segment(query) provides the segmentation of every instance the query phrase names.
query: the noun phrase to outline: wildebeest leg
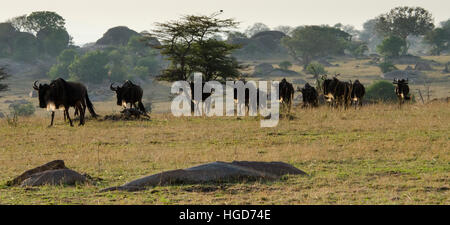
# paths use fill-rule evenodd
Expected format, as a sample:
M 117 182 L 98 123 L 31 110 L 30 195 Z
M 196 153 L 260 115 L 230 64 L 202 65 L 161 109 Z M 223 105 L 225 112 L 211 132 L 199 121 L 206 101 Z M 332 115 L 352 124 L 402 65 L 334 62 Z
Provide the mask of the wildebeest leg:
M 84 125 L 84 115 L 85 113 L 83 109 L 82 104 L 79 100 L 76 104 L 75 109 L 77 111 L 79 111 L 79 120 L 80 118 L 79 126 Z
M 56 112 L 52 111 L 51 118 L 51 125 L 50 123 L 49 127 L 53 126 L 54 115 L 55 113 Z
M 68 107 L 69 109 L 68 105 L 66 108 L 65 106 L 65 112 L 69 121 L 71 127 L 73 127 L 73 125 L 72 121 L 68 112 Z

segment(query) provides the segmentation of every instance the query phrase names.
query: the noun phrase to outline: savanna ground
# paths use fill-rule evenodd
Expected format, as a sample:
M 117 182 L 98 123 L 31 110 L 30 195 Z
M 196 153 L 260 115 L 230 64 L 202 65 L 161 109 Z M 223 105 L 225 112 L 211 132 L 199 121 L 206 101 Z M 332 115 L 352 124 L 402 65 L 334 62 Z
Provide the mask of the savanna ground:
M 56 125 L 48 129 L 49 117 L 36 116 L 27 118 L 20 118 L 16 126 L 8 124 L 6 120 L 0 120 L 0 204 L 450 204 L 450 108 L 448 103 L 433 103 L 426 105 L 406 105 L 400 110 L 397 105 L 369 105 L 361 109 L 337 110 L 323 106 L 318 109 L 293 109 L 292 117 L 282 119 L 276 128 L 260 128 L 260 117 L 174 117 L 169 114 L 153 114 L 151 121 L 120 121 L 116 122 L 89 120 L 84 127 L 70 127 L 62 121 L 61 112 L 56 118 Z M 289 163 L 306 172 L 310 176 L 289 176 L 279 181 L 234 183 L 218 185 L 210 184 L 165 186 L 138 192 L 98 192 L 103 188 L 122 184 L 141 177 L 167 170 L 185 168 L 214 161 L 230 161 L 234 160 L 282 161 Z M 90 185 L 25 188 L 19 187 L 6 187 L 5 182 L 27 170 L 55 159 L 63 159 L 67 166 L 79 172 L 102 178 L 101 183 Z
M 417 95 L 417 89 L 424 91 L 424 85 L 410 83 L 411 93 L 415 95 L 417 102 L 399 109 L 397 105 L 383 104 L 365 106 L 361 109 L 337 110 L 323 106 L 317 109 L 293 108 L 291 116 L 283 118 L 276 128 L 260 128 L 260 117 L 173 117 L 169 112 L 169 84 L 155 84 L 144 86 L 144 102 L 149 101 L 153 102 L 151 121 L 100 121 L 89 119 L 84 127 L 70 127 L 62 121 L 62 113 L 57 113 L 54 127 L 46 128 L 50 122 L 49 114 L 42 109 L 37 109 L 35 115 L 30 117 L 19 117 L 16 125 L 8 123 L 6 119 L 0 119 L 0 204 L 450 204 L 450 104 L 437 102 L 422 104 Z M 306 172 L 310 176 L 289 176 L 280 181 L 221 184 L 183 185 L 156 187 L 141 192 L 98 192 L 103 188 L 119 185 L 138 178 L 167 170 L 184 168 L 215 161 L 230 161 L 235 160 L 281 161 L 289 163 Z M 95 185 L 63 186 L 54 187 L 48 186 L 34 188 L 6 187 L 6 182 L 25 171 L 55 159 L 63 159 L 67 167 L 103 180 Z M 341 59 L 331 62 L 340 67 L 327 67 L 329 74 L 340 73 L 343 80 L 359 79 L 366 87 L 376 80 L 380 80 L 379 67 L 367 64 L 368 60 Z M 2 104 L 7 100 L 26 99 L 38 106 L 37 99 L 27 97 L 34 79 L 14 75 L 8 80 L 11 90 L 2 94 L 0 111 L 8 112 L 8 104 Z M 431 98 L 443 98 L 449 96 L 450 81 L 448 74 L 441 73 L 443 66 L 433 66 L 434 71 L 425 71 L 433 91 Z M 94 103 L 99 114 L 105 116 L 120 111 L 111 93 L 108 101 Z M 424 57 L 444 64 L 450 60 L 450 56 Z M 313 84 L 313 78 L 302 74 L 302 78 Z M 281 80 L 281 76 L 261 79 Z M 301 72 L 302 68 L 295 65 L 292 69 Z M 396 65 L 401 70 L 408 65 Z M 288 82 L 298 77 L 288 77 Z

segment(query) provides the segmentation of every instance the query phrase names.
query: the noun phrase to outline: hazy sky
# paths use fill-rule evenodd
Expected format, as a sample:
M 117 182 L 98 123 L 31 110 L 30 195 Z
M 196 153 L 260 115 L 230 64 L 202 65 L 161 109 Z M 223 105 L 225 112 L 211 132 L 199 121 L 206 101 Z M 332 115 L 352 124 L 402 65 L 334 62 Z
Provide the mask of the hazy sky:
M 353 25 L 359 29 L 366 20 L 371 19 L 397 6 L 420 6 L 430 11 L 435 19 L 435 24 L 450 18 L 450 1 L 446 0 L 320 0 L 273 0 L 269 1 L 265 0 L 161 0 L 154 1 L 150 0 L 128 0 L 122 1 L 102 0 L 2 0 L 0 11 L 0 22 L 19 15 L 28 14 L 34 11 L 53 11 L 65 18 L 68 31 L 74 38 L 75 44 L 82 44 L 95 41 L 100 38 L 107 29 L 115 26 L 124 25 L 139 32 L 152 29 L 155 22 L 163 22 L 176 19 L 185 14 L 204 14 L 208 15 L 219 10 L 224 10 L 221 18 L 233 18 L 241 22 L 240 31 L 256 22 L 261 22 L 272 28 L 279 25 L 285 25 L 294 26 L 310 24 L 328 24 L 333 25 L 339 22 Z

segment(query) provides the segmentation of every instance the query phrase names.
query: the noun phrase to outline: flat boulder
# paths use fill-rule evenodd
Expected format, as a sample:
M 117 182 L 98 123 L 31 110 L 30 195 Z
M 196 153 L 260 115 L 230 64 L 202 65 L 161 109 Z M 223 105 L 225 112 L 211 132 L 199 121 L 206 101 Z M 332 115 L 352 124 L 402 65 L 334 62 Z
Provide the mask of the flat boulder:
M 22 187 L 30 186 L 53 185 L 74 185 L 78 183 L 82 184 L 87 182 L 91 178 L 87 175 L 82 175 L 77 172 L 70 169 L 66 167 L 63 160 L 55 160 L 45 164 L 32 169 L 26 171 L 17 177 L 10 181 L 5 184 L 8 186 L 24 186 Z
M 83 175 L 82 175 L 75 171 L 68 169 L 59 169 L 57 170 L 50 170 L 34 174 L 30 177 L 23 181 L 21 184 L 22 187 L 31 186 L 54 185 L 68 185 L 83 184 L 87 182 L 87 178 Z
M 180 169 L 167 171 L 148 176 L 132 181 L 121 186 L 112 187 L 101 190 L 101 192 L 108 191 L 119 190 L 134 191 L 147 189 L 148 187 L 177 184 L 193 184 L 213 182 L 217 183 L 232 182 L 238 182 L 244 180 L 273 180 L 281 178 L 284 175 L 290 174 L 295 175 L 307 175 L 307 174 L 291 165 L 281 162 L 266 162 L 244 161 L 234 161 L 230 163 L 218 161 L 184 169 Z

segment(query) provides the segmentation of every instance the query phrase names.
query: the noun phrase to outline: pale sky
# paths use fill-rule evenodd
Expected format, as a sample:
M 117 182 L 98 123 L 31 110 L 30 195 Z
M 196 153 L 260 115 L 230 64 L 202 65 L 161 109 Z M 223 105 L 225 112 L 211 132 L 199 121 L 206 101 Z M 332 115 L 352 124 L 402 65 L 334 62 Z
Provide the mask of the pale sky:
M 420 6 L 431 12 L 435 19 L 435 24 L 450 18 L 450 1 L 446 0 L 314 0 L 305 1 L 301 0 L 196 0 L 128 0 L 124 1 L 108 0 L 2 0 L 0 7 L 0 23 L 10 18 L 25 14 L 29 14 L 34 11 L 53 11 L 65 18 L 67 31 L 74 37 L 75 44 L 79 45 L 90 42 L 94 42 L 98 39 L 110 28 L 116 26 L 126 26 L 138 32 L 152 29 L 155 22 L 164 22 L 169 20 L 178 19 L 181 15 L 192 14 L 201 14 L 208 15 L 220 10 L 225 10 L 220 18 L 233 18 L 240 22 L 240 31 L 257 22 L 261 22 L 272 28 L 281 25 L 297 26 L 302 25 L 317 25 L 326 24 L 333 25 L 337 23 L 350 24 L 360 29 L 364 22 L 388 11 L 392 8 L 399 6 Z

